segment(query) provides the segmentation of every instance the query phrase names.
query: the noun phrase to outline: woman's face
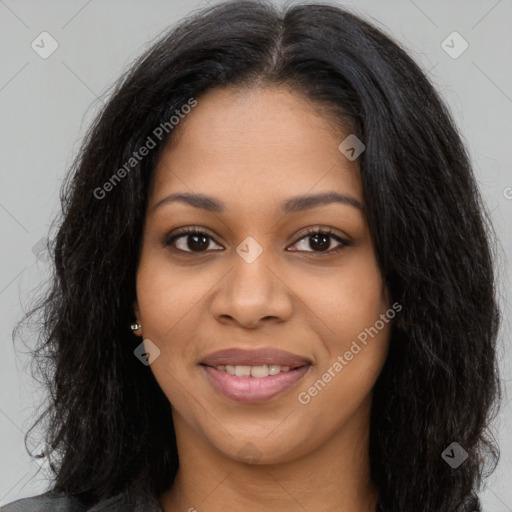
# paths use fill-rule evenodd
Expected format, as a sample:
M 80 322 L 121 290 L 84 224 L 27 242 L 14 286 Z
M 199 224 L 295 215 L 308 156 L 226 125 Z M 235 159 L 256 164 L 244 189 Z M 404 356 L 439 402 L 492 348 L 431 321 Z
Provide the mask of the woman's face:
M 314 105 L 295 93 L 279 88 L 215 89 L 199 98 L 197 106 L 180 123 L 159 161 L 150 193 L 137 278 L 137 301 L 134 307 L 149 353 L 155 345 L 160 351 L 150 367 L 172 405 L 178 445 L 186 438 L 227 458 L 263 463 L 285 462 L 342 440 L 347 443 L 367 434 L 372 388 L 386 358 L 390 330 L 387 300 L 365 216 L 358 162 L 347 158 L 337 147 L 350 133 L 336 133 Z M 170 199 L 174 194 L 185 194 L 194 200 Z M 202 234 L 182 234 L 183 227 Z M 324 201 L 316 197 L 322 194 L 330 194 Z

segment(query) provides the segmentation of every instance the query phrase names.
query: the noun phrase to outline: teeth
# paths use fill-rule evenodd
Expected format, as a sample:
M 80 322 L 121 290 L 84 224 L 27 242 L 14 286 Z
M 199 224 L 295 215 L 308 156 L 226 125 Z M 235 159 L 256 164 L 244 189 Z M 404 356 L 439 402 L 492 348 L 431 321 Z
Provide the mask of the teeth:
M 220 365 L 216 367 L 217 370 L 224 371 L 231 375 L 234 375 L 238 377 L 253 377 L 258 378 L 276 375 L 282 372 L 288 372 L 291 368 L 290 366 L 270 365 L 259 365 L 255 366 L 241 365 Z
M 269 368 L 269 374 L 271 375 L 275 375 L 281 372 L 281 366 L 279 365 L 270 365 Z
M 249 377 L 251 374 L 251 366 L 242 366 L 239 365 L 235 366 L 235 375 L 238 377 Z
M 269 369 L 267 365 L 264 365 L 260 366 L 252 366 L 251 369 L 251 376 L 259 378 L 260 377 L 265 377 L 269 376 Z

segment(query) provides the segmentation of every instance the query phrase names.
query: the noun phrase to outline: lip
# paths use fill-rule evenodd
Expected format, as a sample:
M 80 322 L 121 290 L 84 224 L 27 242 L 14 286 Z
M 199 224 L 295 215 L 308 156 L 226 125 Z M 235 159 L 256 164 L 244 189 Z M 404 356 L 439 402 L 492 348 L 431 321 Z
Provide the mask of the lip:
M 267 401 L 295 386 L 308 372 L 312 364 L 310 359 L 293 353 L 273 348 L 249 349 L 232 348 L 214 352 L 204 357 L 200 364 L 212 385 L 226 397 L 237 402 L 247 404 Z M 290 366 L 290 371 L 258 378 L 252 377 L 237 377 L 215 367 L 222 365 L 236 365 L 250 366 L 271 365 Z
M 308 372 L 312 365 L 307 364 L 276 375 L 258 378 L 250 377 L 237 377 L 226 372 L 203 364 L 202 367 L 213 386 L 225 396 L 234 401 L 245 404 L 265 402 L 279 394 L 295 386 Z
M 272 364 L 294 368 L 305 365 L 309 365 L 313 362 L 305 357 L 295 354 L 274 348 L 246 349 L 231 348 L 214 352 L 206 356 L 200 363 L 210 367 L 215 367 L 221 365 L 244 365 L 249 366 L 268 365 Z

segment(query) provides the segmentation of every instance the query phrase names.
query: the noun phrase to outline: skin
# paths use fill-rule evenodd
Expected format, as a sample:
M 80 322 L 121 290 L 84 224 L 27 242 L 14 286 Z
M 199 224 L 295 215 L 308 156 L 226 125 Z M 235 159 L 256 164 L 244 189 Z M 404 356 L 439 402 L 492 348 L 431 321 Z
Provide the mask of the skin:
M 164 511 L 292 511 L 303 510 L 359 512 L 375 511 L 377 494 L 370 478 L 368 448 L 372 389 L 387 356 L 390 325 L 386 325 L 306 406 L 298 401 L 298 394 L 309 389 L 348 349 L 360 333 L 374 324 L 390 306 L 377 263 L 365 215 L 358 161 L 349 161 L 337 148 L 350 131 L 335 128 L 320 107 L 293 91 L 272 86 L 239 89 L 221 88 L 208 91 L 177 128 L 160 158 L 151 187 L 137 277 L 137 297 L 133 311 L 142 328 L 137 334 L 152 341 L 161 351 L 150 367 L 171 404 L 181 465 L 175 483 L 159 498 Z M 264 403 L 244 405 L 230 400 L 213 388 L 199 363 L 206 354 L 231 347 L 252 348 L 276 347 L 311 359 L 310 370 L 297 385 Z M 347 204 L 332 203 L 295 213 L 283 214 L 281 204 L 290 197 L 329 191 L 351 196 L 363 205 L 363 210 Z M 164 197 L 177 192 L 205 193 L 225 203 L 224 213 L 212 213 L 178 201 L 155 207 Z M 166 247 L 161 239 L 186 226 L 197 227 L 211 237 L 204 252 L 192 252 L 185 236 Z M 334 252 L 341 244 L 333 237 L 323 251 L 303 234 L 309 228 L 330 228 L 351 243 Z M 264 250 L 254 262 L 248 264 L 235 250 L 250 235 Z M 253 460 L 248 462 L 246 453 L 253 453 Z

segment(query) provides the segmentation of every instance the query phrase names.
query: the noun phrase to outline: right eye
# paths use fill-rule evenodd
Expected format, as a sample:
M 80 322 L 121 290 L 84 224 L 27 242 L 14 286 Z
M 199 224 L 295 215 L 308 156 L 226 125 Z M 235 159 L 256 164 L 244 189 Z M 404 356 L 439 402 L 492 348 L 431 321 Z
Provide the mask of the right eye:
M 167 247 L 170 246 L 174 250 L 189 253 L 202 253 L 207 251 L 210 243 L 214 241 L 212 237 L 206 233 L 195 228 L 186 228 L 177 233 L 176 233 L 171 236 L 166 236 L 162 244 Z

